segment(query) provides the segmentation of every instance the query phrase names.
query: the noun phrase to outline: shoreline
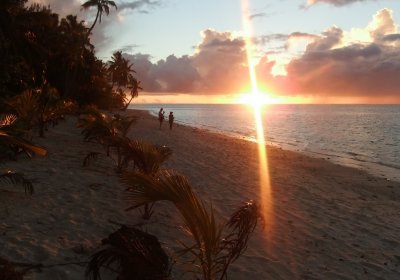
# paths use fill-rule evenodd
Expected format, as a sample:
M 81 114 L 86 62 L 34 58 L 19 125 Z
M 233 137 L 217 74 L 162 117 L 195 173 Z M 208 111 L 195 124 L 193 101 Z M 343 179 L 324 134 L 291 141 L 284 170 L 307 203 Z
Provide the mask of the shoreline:
M 391 166 L 390 164 L 375 162 L 369 162 L 364 160 L 360 160 L 348 157 L 342 154 L 330 154 L 319 151 L 303 150 L 296 146 L 285 143 L 274 142 L 266 138 L 266 145 L 302 154 L 309 157 L 320 159 L 325 159 L 335 164 L 364 171 L 373 176 L 379 177 L 391 181 L 400 182 L 400 168 Z M 222 130 L 215 128 L 202 125 L 197 125 L 178 121 L 177 123 L 184 126 L 203 130 L 206 132 L 221 134 L 233 138 L 251 142 L 257 143 L 257 139 L 237 133 Z M 145 111 L 157 119 L 157 115 L 149 110 L 143 109 L 130 109 L 129 110 Z
M 400 183 L 387 181 L 358 170 L 337 165 L 323 159 L 314 159 L 301 154 L 267 146 L 271 183 L 271 199 L 268 204 L 272 212 L 264 227 L 258 227 L 250 238 L 247 251 L 231 266 L 228 275 L 229 280 L 252 279 L 397 279 L 400 272 L 400 242 L 397 235 L 400 230 Z M 36 142 L 48 148 L 49 154 L 46 158 L 21 159 L 3 163 L 2 167 L 21 172 L 34 181 L 35 194 L 29 197 L 24 195 L 18 186 L 0 194 L 0 256 L 18 262 L 52 264 L 59 263 L 85 261 L 98 247 L 102 239 L 117 229 L 115 222 L 131 225 L 144 222 L 137 211 L 125 212 L 124 188 L 113 169 L 111 161 L 103 160 L 91 167 L 82 167 L 83 157 L 90 151 L 101 151 L 99 146 L 84 142 L 79 129 L 75 128 L 76 118 L 69 117 L 66 121 L 50 130 L 44 139 L 35 138 Z M 129 136 L 156 144 L 169 146 L 173 152 L 165 167 L 174 169 L 189 178 L 195 192 L 207 203 L 212 203 L 219 222 L 224 222 L 231 212 L 247 200 L 263 201 L 258 183 L 257 144 L 178 124 L 170 131 L 165 122 L 162 130 L 158 130 L 158 121 L 147 112 L 130 110 L 128 114 L 136 115 L 138 119 L 129 132 Z M 175 242 L 184 235 L 178 228 L 180 218 L 172 207 L 165 203 L 156 203 L 154 216 L 141 228 L 157 237 L 170 253 L 180 248 Z M 58 280 L 82 279 L 85 267 L 74 265 L 66 265 L 32 271 L 25 279 Z M 177 263 L 173 273 L 174 279 L 194 279 L 194 274 L 183 273 L 184 269 Z

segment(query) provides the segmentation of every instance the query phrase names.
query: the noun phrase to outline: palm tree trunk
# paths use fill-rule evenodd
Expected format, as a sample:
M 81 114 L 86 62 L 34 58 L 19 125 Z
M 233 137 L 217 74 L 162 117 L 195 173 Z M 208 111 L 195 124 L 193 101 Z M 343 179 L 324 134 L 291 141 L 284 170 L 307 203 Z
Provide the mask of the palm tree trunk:
M 90 28 L 89 27 L 88 33 L 88 37 L 90 36 L 91 32 L 96 24 L 99 16 L 100 14 L 100 10 L 98 10 L 96 16 L 95 20 Z
M 127 102 L 122 110 L 122 111 L 126 111 L 127 109 L 134 97 L 134 95 L 131 95 L 131 97 L 129 101 L 130 102 Z

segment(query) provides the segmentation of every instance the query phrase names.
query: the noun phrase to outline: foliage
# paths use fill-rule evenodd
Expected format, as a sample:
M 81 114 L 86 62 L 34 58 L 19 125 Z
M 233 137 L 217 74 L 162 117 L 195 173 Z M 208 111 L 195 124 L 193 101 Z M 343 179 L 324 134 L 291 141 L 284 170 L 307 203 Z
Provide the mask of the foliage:
M 88 0 L 88 1 L 82 4 L 82 8 L 87 9 L 88 9 L 92 7 L 96 7 L 97 9 L 96 16 L 94 21 L 92 25 L 88 30 L 88 34 L 90 34 L 97 22 L 98 19 L 100 23 L 101 22 L 102 14 L 105 13 L 107 14 L 105 15 L 109 15 L 109 10 L 110 6 L 113 6 L 116 10 L 117 8 L 117 7 L 114 1 L 106 0 Z
M 9 171 L 9 172 L 2 174 L 0 174 L 0 182 L 4 182 L 13 184 L 14 185 L 19 185 L 23 186 L 26 194 L 28 194 L 32 195 L 34 191 L 32 182 L 24 177 L 24 175 L 20 173 L 17 173 Z
M 0 279 L 5 280 L 23 280 L 23 277 L 24 273 L 22 272 L 17 271 L 15 267 L 12 263 L 5 259 L 0 257 Z
M 64 118 L 64 115 L 70 112 L 74 107 L 72 102 L 61 100 L 56 89 L 49 86 L 50 85 L 45 85 L 41 88 L 36 90 L 28 90 L 20 94 L 9 99 L 5 102 L 12 110 L 18 116 L 19 120 L 25 123 L 29 129 L 34 128 L 38 129 L 40 138 L 44 136 L 44 132 L 48 127 L 50 125 L 55 125 L 60 119 Z
M 44 157 L 47 153 L 46 149 L 39 146 L 33 144 L 29 141 L 24 138 L 26 131 L 19 125 L 17 116 L 11 114 L 0 117 L 0 150 L 3 155 L 7 154 L 11 157 L 16 157 L 16 155 L 22 152 L 26 153 L 29 157 L 33 153 Z
M 190 253 L 199 267 L 204 279 L 208 280 L 215 279 L 223 279 L 227 277 L 226 275 L 229 265 L 233 262 L 244 252 L 249 236 L 254 230 L 261 215 L 257 204 L 250 202 L 246 204 L 233 214 L 225 226 L 220 225 L 215 218 L 213 207 L 208 208 L 193 192 L 191 186 L 186 178 L 173 171 L 165 171 L 160 171 L 158 178 L 156 178 L 137 172 L 126 172 L 122 181 L 129 186 L 127 190 L 127 200 L 133 205 L 126 210 L 134 209 L 143 205 L 162 200 L 172 202 L 181 214 L 184 225 L 184 231 L 192 237 L 194 244 L 189 245 L 181 242 L 184 247 L 183 253 Z
M 116 100 L 120 100 L 123 104 L 123 110 L 127 109 L 133 98 L 138 96 L 138 91 L 143 88 L 140 87 L 140 82 L 134 77 L 132 73 L 136 73 L 132 68 L 133 64 L 130 64 L 128 60 L 123 57 L 121 51 L 116 51 L 118 52 L 113 53 L 111 61 L 109 61 L 109 65 L 108 69 L 112 84 L 113 92 Z M 125 90 L 129 90 L 130 98 L 126 97 Z
M 168 257 L 161 247 L 156 237 L 132 227 L 123 226 L 102 241 L 103 247 L 92 256 L 86 271 L 86 277 L 94 280 L 101 279 L 101 268 L 105 268 L 115 272 L 117 269 L 118 275 L 118 279 L 136 279 L 153 280 L 168 279 L 169 271 L 169 262 Z
M 52 12 L 49 7 L 37 5 L 25 6 L 26 0 L 5 0 L 0 2 L 0 73 L 0 90 L 2 97 L 12 97 L 28 90 L 35 91 L 47 84 L 58 91 L 61 99 L 75 100 L 80 106 L 93 104 L 105 109 L 110 109 L 113 105 L 120 109 L 123 105 L 123 101 L 113 93 L 110 80 L 110 76 L 105 63 L 95 57 L 94 46 L 90 43 L 89 32 L 83 21 L 78 21 L 76 16 L 70 15 L 60 19 L 58 15 Z M 108 13 L 108 9 L 104 5 L 114 6 L 112 1 L 97 0 L 87 2 L 99 2 L 103 12 Z M 4 104 L 0 104 L 0 110 L 4 110 Z
M 111 116 L 107 114 L 100 111 L 93 107 L 89 107 L 80 115 L 77 126 L 83 128 L 82 133 L 84 137 L 85 141 L 87 141 L 99 143 L 105 147 L 107 151 L 107 155 L 109 155 L 109 148 L 114 145 L 119 139 L 125 137 L 128 132 L 130 127 L 137 119 L 133 117 L 123 117 L 117 114 L 111 117 Z

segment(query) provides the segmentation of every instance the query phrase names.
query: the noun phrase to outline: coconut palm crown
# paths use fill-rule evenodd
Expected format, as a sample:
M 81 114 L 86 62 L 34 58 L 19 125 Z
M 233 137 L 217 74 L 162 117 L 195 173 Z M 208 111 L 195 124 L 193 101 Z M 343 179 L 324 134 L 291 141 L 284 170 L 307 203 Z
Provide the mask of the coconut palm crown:
M 97 11 L 95 19 L 92 25 L 88 30 L 88 34 L 90 34 L 97 22 L 97 19 L 100 23 L 101 22 L 102 14 L 105 13 L 107 14 L 105 15 L 109 15 L 110 10 L 110 6 L 115 7 L 113 8 L 117 9 L 117 6 L 114 1 L 106 0 L 90 0 L 82 4 L 82 8 L 86 10 L 92 7 L 97 7 Z

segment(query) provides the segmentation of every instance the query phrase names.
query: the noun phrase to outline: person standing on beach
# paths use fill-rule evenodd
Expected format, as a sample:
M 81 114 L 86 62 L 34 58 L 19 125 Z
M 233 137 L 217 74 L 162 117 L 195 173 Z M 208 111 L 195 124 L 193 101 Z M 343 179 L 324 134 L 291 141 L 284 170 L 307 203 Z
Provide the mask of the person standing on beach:
M 165 111 L 164 112 L 163 108 L 161 108 L 158 114 L 159 121 L 160 125 L 159 124 L 159 129 L 161 129 L 162 123 L 164 119 L 164 115 Z
M 172 130 L 173 120 L 174 122 L 174 117 L 173 112 L 170 112 L 169 117 L 169 124 L 170 130 Z

